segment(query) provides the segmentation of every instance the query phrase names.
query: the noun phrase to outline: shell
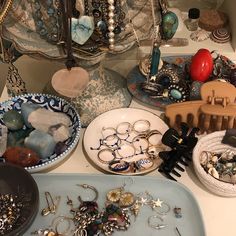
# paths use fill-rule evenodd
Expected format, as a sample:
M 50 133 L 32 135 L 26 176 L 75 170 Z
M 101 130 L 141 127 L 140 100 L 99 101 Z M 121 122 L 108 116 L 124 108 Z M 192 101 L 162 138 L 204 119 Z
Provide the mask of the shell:
M 196 31 L 195 30 L 192 34 L 191 32 L 190 38 L 194 41 L 199 42 L 206 40 L 210 37 L 210 32 L 206 31 L 206 30 L 201 29 Z
M 219 174 L 216 170 L 215 168 L 209 168 L 208 173 L 210 174 L 217 179 L 219 179 Z
M 229 42 L 231 37 L 230 34 L 229 30 L 225 28 L 220 28 L 215 30 L 211 33 L 210 38 L 211 40 L 217 43 L 225 43 Z
M 215 163 L 218 161 L 218 157 L 214 155 L 215 156 L 212 156 L 211 160 L 214 164 Z
M 235 184 L 236 182 L 236 175 L 232 175 L 231 178 L 231 183 Z

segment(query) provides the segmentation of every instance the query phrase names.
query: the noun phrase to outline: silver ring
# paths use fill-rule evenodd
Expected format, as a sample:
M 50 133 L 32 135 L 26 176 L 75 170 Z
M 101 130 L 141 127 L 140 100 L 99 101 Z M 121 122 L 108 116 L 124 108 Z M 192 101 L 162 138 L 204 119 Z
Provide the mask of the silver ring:
M 98 155 L 98 159 L 101 163 L 105 164 L 108 164 L 116 158 L 116 156 L 115 152 L 111 149 L 105 148 L 107 149 L 102 149 L 98 152 L 97 157 Z M 104 152 L 109 152 L 111 154 L 112 158 L 109 160 L 105 160 L 104 157 L 103 159 L 101 154 L 103 153 L 104 155 Z
M 152 219 L 157 219 L 161 221 L 162 222 L 164 221 L 162 217 L 161 219 L 161 217 L 157 215 L 152 215 L 154 216 L 150 216 L 148 219 L 148 225 L 153 228 L 155 229 L 159 229 L 157 230 L 167 227 L 167 224 L 159 224 L 155 222 L 152 222 Z
M 136 121 L 135 121 L 133 125 L 133 129 L 135 132 L 140 134 L 147 133 L 150 129 L 151 124 L 150 123 L 148 120 L 138 120 Z M 143 129 L 138 128 L 139 124 L 140 125 L 144 127 Z
M 154 209 L 157 213 L 161 215 L 165 215 L 169 212 L 171 208 L 170 207 L 167 203 L 163 202 L 162 205 L 162 207 L 154 208 Z M 158 210 L 163 208 L 164 205 L 166 209 L 165 209 L 161 211 Z
M 106 127 L 108 128 L 103 127 L 101 132 L 102 134 L 103 139 L 106 139 L 106 137 L 111 135 L 115 135 L 116 133 L 116 132 L 115 128 L 111 127 Z M 105 137 L 104 132 L 107 132 L 105 131 L 113 131 L 111 133 L 109 132 L 110 133 L 106 136 Z
M 98 192 L 96 188 L 87 184 L 77 184 L 77 186 L 79 186 L 85 189 L 90 189 L 94 191 L 95 195 L 94 199 L 90 201 L 94 202 L 97 201 L 98 197 Z M 78 196 L 78 199 L 80 202 L 81 203 L 85 202 L 80 198 L 82 197 Z
M 122 122 L 118 124 L 116 128 L 116 130 L 117 134 L 124 135 L 131 132 L 132 130 L 132 125 L 128 122 Z M 125 132 L 120 131 L 119 128 L 120 130 L 122 126 L 127 126 L 127 129 L 126 127 Z
M 153 146 L 158 145 L 160 140 L 162 139 L 158 140 L 158 142 L 157 143 L 151 142 L 151 137 L 153 137 L 155 135 L 161 135 L 162 137 L 162 133 L 160 131 L 156 130 L 151 130 L 147 135 L 147 139 L 149 144 Z
M 127 143 L 120 145 L 118 149 L 117 150 L 118 155 L 123 159 L 127 158 L 132 157 L 135 155 L 135 149 L 134 145 Z M 125 155 L 121 153 L 122 149 L 122 147 L 128 147 L 132 148 L 132 153 L 129 154 L 125 156 Z M 119 159 L 118 157 L 117 159 Z

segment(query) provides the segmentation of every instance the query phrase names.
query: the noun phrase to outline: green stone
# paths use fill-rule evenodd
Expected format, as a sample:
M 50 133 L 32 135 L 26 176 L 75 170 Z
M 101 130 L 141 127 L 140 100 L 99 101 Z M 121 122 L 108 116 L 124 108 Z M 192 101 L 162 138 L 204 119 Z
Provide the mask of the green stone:
M 176 89 L 172 89 L 170 92 L 171 96 L 176 99 L 181 99 L 182 97 L 182 96 L 181 92 Z
M 7 145 L 8 147 L 12 147 L 19 146 L 24 147 L 24 141 L 27 136 L 29 136 L 30 132 L 32 132 L 33 129 L 20 129 L 22 130 L 15 131 L 11 131 L 8 133 L 7 140 Z
M 22 129 L 24 125 L 24 121 L 22 115 L 16 111 L 14 110 L 9 110 L 11 111 L 7 111 L 3 116 L 3 121 L 5 125 L 6 125 L 9 130 L 13 130 L 13 131 L 17 130 Z

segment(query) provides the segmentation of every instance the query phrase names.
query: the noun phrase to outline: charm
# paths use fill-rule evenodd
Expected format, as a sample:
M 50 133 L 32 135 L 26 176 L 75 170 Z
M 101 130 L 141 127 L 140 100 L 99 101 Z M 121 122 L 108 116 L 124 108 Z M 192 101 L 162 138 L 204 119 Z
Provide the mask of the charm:
M 152 209 L 154 209 L 158 207 L 162 207 L 163 200 L 162 202 L 159 198 L 156 200 L 151 200 L 149 204 L 150 205 Z
M 93 17 L 88 16 L 84 15 L 79 18 L 80 19 L 72 18 L 72 26 L 71 28 L 72 40 L 80 45 L 83 45 L 91 36 L 94 30 L 94 22 Z
M 108 192 L 106 196 L 107 196 L 107 200 L 113 203 L 115 203 L 119 201 L 121 196 L 122 190 L 122 188 L 116 188 L 118 189 L 114 189 Z
M 172 38 L 176 32 L 178 27 L 179 21 L 178 23 L 178 18 L 175 13 L 168 10 L 167 8 L 167 4 L 166 0 L 160 0 L 161 14 L 162 14 L 161 19 L 162 17 L 161 26 L 161 38 L 164 40 L 168 40 Z
M 180 82 L 177 84 L 171 84 L 168 88 L 168 97 L 171 101 L 176 102 L 183 102 L 187 100 L 189 100 L 190 94 L 190 90 L 185 83 L 180 83 Z
M 137 199 L 134 204 L 133 203 L 133 207 L 132 205 L 130 209 L 132 213 L 135 217 L 135 219 L 138 215 L 140 211 L 141 205 L 139 201 Z
M 121 194 L 119 202 L 119 206 L 123 208 L 125 207 L 129 207 L 133 205 L 135 201 L 134 196 L 131 192 L 125 192 Z
M 175 207 L 174 209 L 174 213 L 176 218 L 182 218 L 182 214 L 181 209 L 180 207 Z

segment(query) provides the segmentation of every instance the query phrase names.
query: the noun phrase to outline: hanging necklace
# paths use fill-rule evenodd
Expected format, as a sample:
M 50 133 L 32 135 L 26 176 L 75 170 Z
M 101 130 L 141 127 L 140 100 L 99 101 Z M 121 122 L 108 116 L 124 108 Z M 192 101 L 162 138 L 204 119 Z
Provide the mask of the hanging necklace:
M 65 64 L 67 68 L 68 69 L 62 69 L 58 71 L 53 75 L 52 80 L 51 79 L 52 86 L 55 90 L 55 91 L 64 96 L 68 97 L 73 98 L 77 96 L 84 90 L 87 85 L 89 81 L 89 75 L 87 71 L 80 67 L 78 67 L 74 57 L 72 53 L 71 27 L 72 9 L 71 1 L 67 0 L 66 3 L 66 7 L 63 7 L 65 10 L 64 14 L 65 18 L 65 29 L 67 34 L 67 38 L 66 42 L 67 46 L 67 59 Z

